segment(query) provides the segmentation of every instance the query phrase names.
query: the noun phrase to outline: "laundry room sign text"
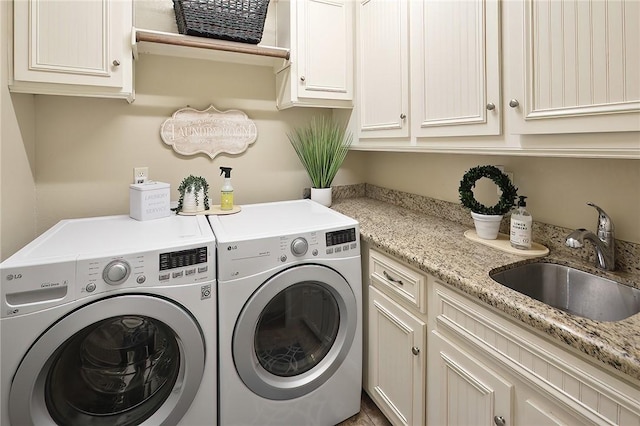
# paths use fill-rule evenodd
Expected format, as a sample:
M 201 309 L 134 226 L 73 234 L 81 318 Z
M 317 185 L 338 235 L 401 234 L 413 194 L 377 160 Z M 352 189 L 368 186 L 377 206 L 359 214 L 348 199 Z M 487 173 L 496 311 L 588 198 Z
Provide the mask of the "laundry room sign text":
M 179 109 L 168 119 L 162 124 L 160 133 L 164 143 L 171 145 L 176 152 L 183 155 L 194 155 L 200 153 L 205 153 L 212 159 L 219 153 L 241 154 L 257 139 L 257 128 L 255 124 L 243 111 L 235 110 L 219 111 L 212 105 L 201 111 L 190 107 Z

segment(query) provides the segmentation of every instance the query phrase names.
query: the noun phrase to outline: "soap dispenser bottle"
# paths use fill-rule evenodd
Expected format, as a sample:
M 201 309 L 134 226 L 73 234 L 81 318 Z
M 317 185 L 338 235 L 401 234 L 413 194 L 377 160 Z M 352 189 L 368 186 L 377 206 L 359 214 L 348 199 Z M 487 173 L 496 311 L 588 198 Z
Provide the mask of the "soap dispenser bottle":
M 231 184 L 231 172 L 232 168 L 228 167 L 220 167 L 220 175 L 224 175 L 224 183 L 221 189 L 221 200 L 220 209 L 224 211 L 232 210 L 234 205 L 234 199 L 233 188 Z
M 531 248 L 532 232 L 532 216 L 526 209 L 526 196 L 519 196 L 519 201 L 516 208 L 512 211 L 510 223 L 510 243 L 512 247 L 525 250 Z

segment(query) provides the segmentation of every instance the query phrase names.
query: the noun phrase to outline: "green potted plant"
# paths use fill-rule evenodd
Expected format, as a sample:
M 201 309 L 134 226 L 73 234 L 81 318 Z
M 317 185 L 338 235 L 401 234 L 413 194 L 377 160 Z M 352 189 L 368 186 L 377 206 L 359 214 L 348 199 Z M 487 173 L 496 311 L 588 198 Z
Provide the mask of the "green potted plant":
M 337 172 L 341 166 L 351 145 L 353 138 L 351 133 L 347 134 L 344 128 L 332 119 L 314 117 L 309 124 L 295 129 L 287 135 L 294 149 L 312 182 L 311 199 L 327 206 L 331 206 L 331 184 Z
M 496 239 L 499 231 L 500 224 L 504 214 L 508 213 L 513 207 L 517 198 L 517 189 L 512 183 L 508 176 L 495 166 L 485 165 L 487 166 L 476 166 L 467 171 L 461 180 L 459 190 L 460 200 L 463 206 L 471 210 L 471 215 L 473 219 L 478 237 L 485 239 Z M 477 201 L 473 192 L 476 182 L 482 178 L 489 178 L 496 184 L 501 191 L 500 200 L 493 206 L 485 206 Z
M 177 207 L 176 206 L 176 212 L 190 213 L 195 213 L 207 210 L 209 209 L 209 200 L 208 193 L 209 185 L 204 177 L 190 175 L 183 179 L 178 189 L 180 195 Z

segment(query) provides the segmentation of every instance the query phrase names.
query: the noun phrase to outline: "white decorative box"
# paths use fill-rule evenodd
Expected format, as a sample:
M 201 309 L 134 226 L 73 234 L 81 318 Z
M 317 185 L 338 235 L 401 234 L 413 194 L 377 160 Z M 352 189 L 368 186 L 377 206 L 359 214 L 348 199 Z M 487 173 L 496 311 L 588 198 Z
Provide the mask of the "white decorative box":
M 152 181 L 140 184 L 130 184 L 130 217 L 140 221 L 160 218 L 170 216 L 171 212 L 170 207 L 170 185 L 167 183 Z

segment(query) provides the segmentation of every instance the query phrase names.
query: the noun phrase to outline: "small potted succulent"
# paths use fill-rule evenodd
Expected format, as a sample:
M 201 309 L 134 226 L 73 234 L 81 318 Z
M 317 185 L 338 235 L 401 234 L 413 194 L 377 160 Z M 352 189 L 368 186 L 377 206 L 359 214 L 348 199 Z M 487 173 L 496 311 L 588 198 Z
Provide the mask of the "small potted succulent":
M 513 207 L 517 198 L 517 189 L 512 183 L 508 176 L 495 166 L 485 165 L 487 166 L 476 166 L 467 171 L 461 180 L 459 190 L 460 200 L 463 206 L 471 210 L 471 214 L 473 219 L 478 237 L 485 239 L 496 239 L 499 231 L 500 224 L 504 214 L 508 213 Z M 476 200 L 473 192 L 476 182 L 482 178 L 489 178 L 496 184 L 501 191 L 500 200 L 493 206 L 487 207 Z
M 209 200 L 208 193 L 209 185 L 204 177 L 190 175 L 183 179 L 178 189 L 180 196 L 176 209 L 176 212 L 190 213 L 195 213 L 207 210 L 209 209 Z
M 331 184 L 346 156 L 353 139 L 351 132 L 347 135 L 345 130 L 336 122 L 330 119 L 314 117 L 308 125 L 294 129 L 288 136 L 290 142 L 312 181 L 311 199 L 329 207 L 332 201 L 331 192 Z

